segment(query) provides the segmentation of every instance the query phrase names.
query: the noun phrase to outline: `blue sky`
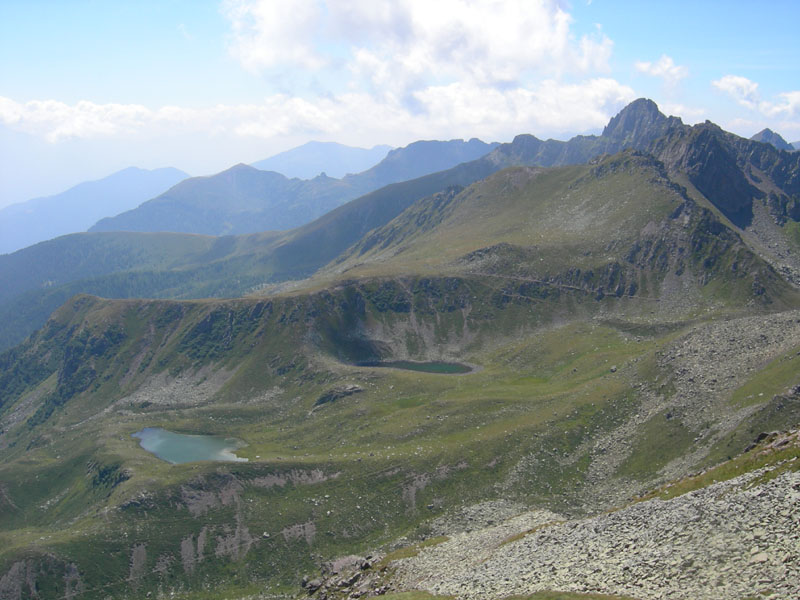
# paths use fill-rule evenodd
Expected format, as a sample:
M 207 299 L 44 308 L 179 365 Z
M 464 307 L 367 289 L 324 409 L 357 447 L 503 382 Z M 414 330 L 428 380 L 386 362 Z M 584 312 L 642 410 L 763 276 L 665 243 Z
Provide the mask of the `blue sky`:
M 575 134 L 599 132 L 610 117 L 631 100 L 643 96 L 653 98 L 665 113 L 677 115 L 690 123 L 709 119 L 744 137 L 770 126 L 790 141 L 800 140 L 800 1 L 783 0 L 760 4 L 735 0 L 656 3 L 628 1 L 488 0 L 292 0 L 138 0 L 1 0 L 0 11 L 0 206 L 63 190 L 68 186 L 133 165 L 148 168 L 175 166 L 195 175 L 215 172 L 239 162 L 252 162 L 314 139 L 367 147 L 377 144 L 404 145 L 418 139 L 481 138 L 488 141 L 508 141 L 518 132 L 565 139 Z

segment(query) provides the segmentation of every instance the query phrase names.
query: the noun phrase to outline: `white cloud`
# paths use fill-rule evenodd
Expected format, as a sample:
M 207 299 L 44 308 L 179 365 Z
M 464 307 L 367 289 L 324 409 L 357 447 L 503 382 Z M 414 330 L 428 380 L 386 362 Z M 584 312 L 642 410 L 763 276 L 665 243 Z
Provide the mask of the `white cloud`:
M 222 11 L 231 22 L 230 52 L 248 69 L 272 70 L 288 65 L 301 69 L 338 68 L 351 88 L 398 96 L 407 95 L 430 86 L 462 82 L 498 87 L 523 84 L 532 73 L 546 77 L 607 71 L 613 42 L 600 32 L 576 39 L 570 31 L 572 19 L 556 0 L 352 0 L 345 2 L 330 0 L 303 0 L 286 4 L 270 0 L 227 0 Z
M 502 132 L 506 139 L 518 133 L 530 132 L 542 136 L 562 134 L 601 128 L 616 111 L 634 98 L 634 90 L 611 79 L 598 78 L 575 84 L 563 84 L 550 79 L 533 88 L 516 88 L 509 90 L 487 90 L 473 84 L 455 83 L 417 92 L 415 96 L 426 109 L 427 115 L 419 124 L 464 132 L 474 131 L 474 135 L 491 138 L 493 132 Z
M 680 117 L 684 122 L 692 124 L 704 120 L 708 114 L 708 109 L 699 107 L 693 107 L 678 103 L 666 102 L 657 102 L 660 109 L 663 113 Z
M 712 85 L 718 89 L 730 95 L 741 105 L 751 109 L 757 109 L 759 102 L 758 84 L 742 76 L 731 75 L 727 75 L 718 80 L 712 81 Z
M 635 68 L 640 72 L 652 76 L 662 78 L 668 86 L 674 86 L 682 79 L 688 76 L 688 68 L 684 66 L 675 64 L 673 59 L 667 55 L 663 55 L 655 62 L 640 61 L 635 63 Z
M 765 117 L 789 119 L 800 117 L 800 91 L 790 91 L 777 94 L 777 101 L 771 101 L 762 99 L 758 89 L 758 83 L 741 76 L 727 75 L 718 80 L 712 81 L 712 85 L 718 89 L 728 94 L 744 107 L 758 112 Z
M 250 2 L 243 0 L 228 0 L 223 3 L 223 14 L 231 21 L 232 33 L 231 52 L 247 69 L 255 71 L 264 67 L 279 67 L 316 69 L 325 65 L 325 61 L 315 50 L 313 40 L 318 36 L 321 17 L 317 0 L 306 0 Z
M 800 91 L 792 91 L 778 94 L 779 102 L 775 103 L 767 103 L 762 109 L 770 116 L 787 118 L 800 117 Z
M 98 104 L 88 101 L 81 101 L 72 106 L 55 100 L 36 100 L 21 104 L 17 103 L 10 99 L 0 97 L 0 122 L 21 131 L 38 135 L 52 142 L 75 137 L 90 137 L 130 133 L 136 131 L 140 125 L 151 113 L 146 107 L 134 104 Z
M 101 104 L 85 101 L 69 104 L 52 99 L 22 102 L 0 97 L 0 125 L 54 142 L 72 139 L 175 140 L 183 136 L 227 141 L 264 140 L 275 146 L 278 140 L 319 139 L 359 145 L 383 143 L 402 145 L 418 139 L 480 136 L 488 140 L 506 140 L 519 133 L 561 137 L 601 128 L 616 111 L 635 97 L 633 90 L 606 76 L 613 43 L 598 29 L 592 35 L 576 36 L 572 31 L 572 19 L 559 0 L 295 0 L 287 3 L 274 0 L 224 0 L 221 11 L 230 22 L 229 52 L 246 68 L 284 86 L 257 103 L 216 105 L 198 109 L 175 106 L 150 107 L 136 104 Z M 313 92 L 300 84 L 313 80 Z

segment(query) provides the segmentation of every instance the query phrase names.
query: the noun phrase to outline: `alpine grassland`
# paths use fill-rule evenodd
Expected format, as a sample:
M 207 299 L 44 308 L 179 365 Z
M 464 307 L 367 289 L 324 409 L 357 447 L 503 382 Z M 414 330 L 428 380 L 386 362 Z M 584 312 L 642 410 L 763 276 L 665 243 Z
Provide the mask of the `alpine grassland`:
M 796 238 L 797 171 L 792 157 L 705 125 L 688 127 L 639 100 L 598 135 L 558 144 L 523 136 L 473 163 L 373 191 L 296 230 L 239 236 L 93 233 L 60 238 L 3 258 L 0 267 L 20 275 L 15 289 L 0 296 L 0 311 L 21 311 L 5 340 L 21 342 L 0 355 L 0 598 L 237 598 L 296 594 L 312 580 L 337 581 L 336 561 L 356 557 L 380 578 L 380 593 L 407 599 L 437 597 L 391 587 L 394 565 L 448 543 L 444 525 L 464 519 L 459 534 L 482 525 L 465 517 L 477 506 L 504 507 L 489 525 L 528 510 L 552 511 L 562 521 L 613 511 L 647 497 L 671 498 L 768 465 L 796 471 L 796 445 L 769 447 L 760 433 L 785 430 L 800 422 L 800 301 L 791 260 L 778 261 L 769 240 Z M 142 448 L 132 434 L 145 427 L 237 438 L 246 444 L 235 452 L 247 462 L 166 463 Z M 745 179 L 752 207 L 709 187 L 714 176 Z M 549 590 L 529 598 L 622 598 Z M 38 253 L 66 257 L 49 271 L 33 256 Z M 330 598 L 347 597 L 349 586 L 330 583 Z M 535 165 L 547 148 L 558 150 L 561 159 Z M 771 218 L 748 230 L 748 210 Z

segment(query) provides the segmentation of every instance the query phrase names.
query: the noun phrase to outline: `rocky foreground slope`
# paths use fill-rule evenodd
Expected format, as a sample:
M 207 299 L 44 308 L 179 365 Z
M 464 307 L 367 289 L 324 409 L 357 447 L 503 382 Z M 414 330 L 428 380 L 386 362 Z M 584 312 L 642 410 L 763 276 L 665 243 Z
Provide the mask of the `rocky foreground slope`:
M 540 509 L 519 513 L 519 507 L 503 501 L 486 502 L 434 520 L 429 531 L 435 536 L 380 558 L 345 557 L 327 564 L 324 578 L 302 581 L 308 594 L 319 599 L 355 598 L 413 591 L 451 598 L 485 600 L 526 596 L 546 591 L 616 598 L 710 600 L 739 600 L 755 598 L 787 599 L 800 597 L 800 440 L 800 430 L 765 435 L 746 453 L 722 465 L 661 487 L 625 507 L 579 519 Z
M 433 594 L 480 600 L 529 595 L 544 590 L 624 595 L 636 598 L 710 600 L 739 599 L 754 596 L 779 599 L 800 598 L 800 476 L 793 457 L 664 501 L 658 497 L 590 518 L 569 519 L 547 511 L 528 512 L 497 524 L 453 533 L 441 543 L 420 549 L 418 554 L 389 563 L 395 570 L 389 587 L 394 590 L 423 590 Z M 795 430 L 772 441 L 772 448 L 800 445 L 800 431 Z M 374 592 L 373 583 L 364 578 L 363 593 Z
M 529 535 L 504 545 L 509 529 L 499 525 L 476 534 L 461 533 L 442 544 L 422 550 L 418 556 L 400 561 L 396 586 L 463 598 L 489 599 L 531 594 L 542 589 L 628 595 L 636 598 L 705 599 L 739 599 L 757 593 L 766 598 L 798 598 L 800 592 L 800 472 L 787 472 L 766 483 L 752 485 L 765 472 L 760 470 L 665 502 L 655 499 L 633 505 L 619 511 L 585 519 L 546 524 Z

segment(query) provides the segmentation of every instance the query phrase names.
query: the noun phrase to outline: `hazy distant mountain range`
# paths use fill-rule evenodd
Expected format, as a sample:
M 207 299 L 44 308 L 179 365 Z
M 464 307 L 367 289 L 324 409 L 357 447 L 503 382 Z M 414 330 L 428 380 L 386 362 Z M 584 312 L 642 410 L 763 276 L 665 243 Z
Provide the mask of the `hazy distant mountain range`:
M 739 138 L 711 125 L 691 128 L 676 118 L 662 115 L 653 101 L 636 100 L 611 120 L 600 136 L 578 136 L 568 141 L 541 140 L 531 135 L 521 135 L 481 157 L 434 173 L 379 188 L 331 211 L 309 223 L 288 231 L 213 238 L 184 235 L 161 236 L 128 234 L 124 236 L 84 234 L 66 237 L 15 253 L 0 262 L 0 279 L 9 283 L 0 294 L 0 317 L 6 324 L 0 338 L 0 347 L 12 346 L 45 321 L 49 313 L 75 293 L 86 292 L 109 297 L 186 297 L 236 296 L 262 284 L 306 278 L 359 242 L 370 230 L 384 226 L 420 199 L 452 187 L 465 187 L 504 168 L 521 165 L 551 166 L 581 164 L 603 154 L 613 154 L 625 148 L 653 151 L 665 161 L 684 160 L 681 170 L 731 221 L 745 227 L 752 218 L 753 190 L 732 156 L 749 156 L 775 164 L 758 167 L 775 173 L 778 185 L 789 193 L 772 193 L 771 208 L 779 219 L 794 219 L 800 212 L 793 200 L 795 166 L 781 166 L 785 160 L 772 147 Z M 144 217 L 163 210 L 161 218 L 153 217 L 155 224 L 181 226 L 184 232 L 201 233 L 196 229 L 209 223 L 194 217 L 220 213 L 217 204 L 226 196 L 234 213 L 238 202 L 245 206 L 260 193 L 242 187 L 247 181 L 277 190 L 276 181 L 291 193 L 293 186 L 307 190 L 333 182 L 343 185 L 349 179 L 378 181 L 392 174 L 415 172 L 413 157 L 425 156 L 447 148 L 465 150 L 482 142 L 420 142 L 391 152 L 379 165 L 355 178 L 299 180 L 241 165 L 209 178 L 191 178 L 177 185 L 159 199 L 145 203 L 127 216 Z M 652 147 L 661 138 L 671 149 Z M 231 189 L 241 194 L 242 199 L 231 202 Z
M 252 164 L 260 173 L 242 164 L 215 175 L 190 179 L 174 190 L 169 188 L 189 177 L 185 172 L 170 168 L 149 171 L 131 167 L 97 181 L 82 183 L 62 193 L 10 206 L 0 210 L 0 253 L 9 253 L 29 245 L 69 233 L 84 231 L 176 231 L 217 235 L 288 229 L 308 222 L 352 198 L 394 182 L 403 181 L 446 169 L 481 156 L 496 146 L 475 140 L 421 141 L 395 151 L 384 145 L 368 149 L 351 147 L 331 142 L 311 142 Z M 603 136 L 578 136 L 567 142 L 552 140 L 542 141 L 532 136 L 520 136 L 516 145 L 533 144 L 525 153 L 537 153 L 536 163 L 544 165 L 571 164 L 584 161 L 604 150 L 614 152 L 624 142 L 605 131 Z M 800 147 L 800 141 L 790 144 L 770 129 L 765 129 L 750 138 L 789 152 Z
M 473 140 L 420 141 L 392 151 L 379 163 L 366 171 L 338 179 L 322 175 L 309 180 L 291 179 L 279 173 L 265 171 L 241 164 L 213 176 L 191 178 L 133 210 L 99 221 L 89 231 L 130 231 L 151 232 L 164 231 L 218 235 L 242 234 L 273 230 L 285 230 L 305 224 L 348 201 L 389 184 L 422 176 L 483 156 L 497 145 Z
M 269 158 L 254 163 L 250 165 L 261 170 L 277 172 L 289 178 L 311 179 L 324 172 L 328 177 L 341 178 L 348 174 L 359 173 L 368 169 L 382 160 L 393 147 L 386 145 L 377 145 L 369 149 L 348 146 L 332 142 L 311 141 L 300 146 L 275 155 Z
M 98 180 L 82 183 L 56 195 L 37 198 L 0 209 L 0 254 L 12 252 L 35 243 L 70 233 L 85 231 L 98 220 L 106 216 L 128 210 L 161 193 L 187 177 L 186 173 L 174 168 L 148 170 L 130 167 Z

